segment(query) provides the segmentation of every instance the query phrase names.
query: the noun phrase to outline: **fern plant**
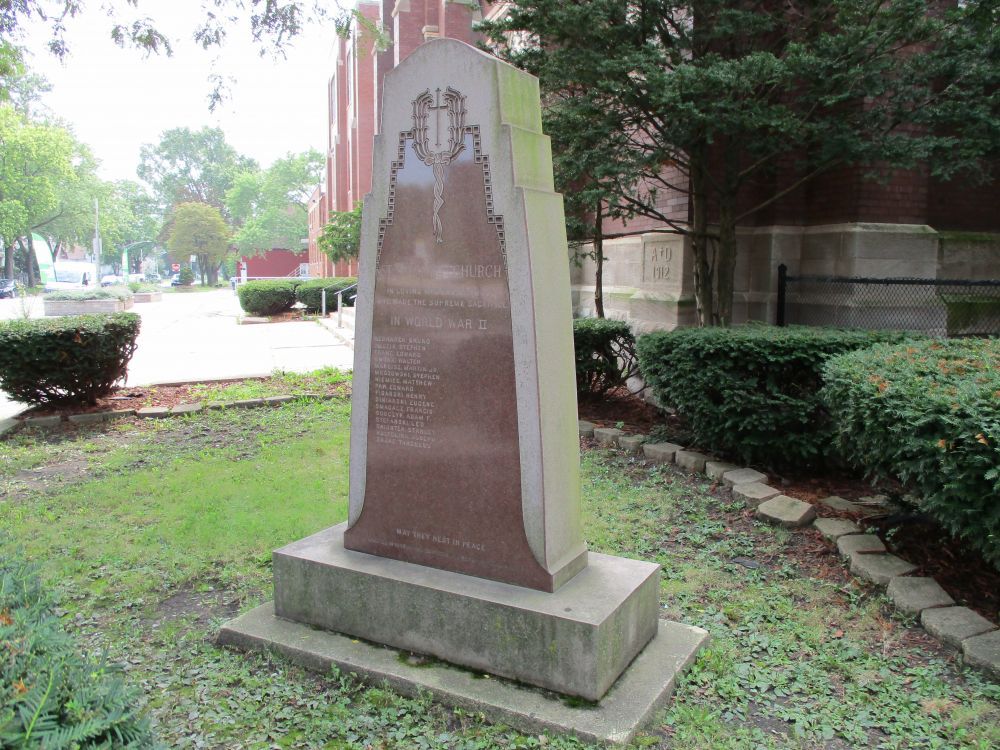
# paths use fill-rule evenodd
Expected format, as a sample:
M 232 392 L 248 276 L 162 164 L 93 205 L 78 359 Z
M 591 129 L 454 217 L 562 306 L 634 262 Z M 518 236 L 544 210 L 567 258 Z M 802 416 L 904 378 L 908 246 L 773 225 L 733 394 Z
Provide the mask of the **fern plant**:
M 0 642 L 4 647 L 0 652 L 0 747 L 80 750 L 94 748 L 157 748 L 148 720 L 139 709 L 139 694 L 122 680 L 116 669 L 104 662 L 96 663 L 82 656 L 72 638 L 63 630 L 54 610 L 54 600 L 41 585 L 37 570 L 15 555 L 0 557 Z

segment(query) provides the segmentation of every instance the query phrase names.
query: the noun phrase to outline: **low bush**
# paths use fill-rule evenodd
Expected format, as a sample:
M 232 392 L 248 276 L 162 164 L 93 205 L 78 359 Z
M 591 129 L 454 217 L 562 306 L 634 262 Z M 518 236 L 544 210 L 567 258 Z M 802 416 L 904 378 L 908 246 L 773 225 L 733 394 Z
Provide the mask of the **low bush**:
M 158 286 L 155 284 L 147 282 L 130 282 L 128 285 L 129 290 L 133 293 L 145 293 L 156 292 L 160 290 Z
M 0 748 L 148 748 L 157 746 L 148 721 L 139 709 L 140 695 L 138 690 L 127 686 L 112 667 L 82 657 L 71 637 L 64 632 L 54 611 L 54 600 L 42 588 L 36 571 L 22 561 L 0 558 L 0 642 L 5 646 L 0 664 Z
M 124 286 L 109 287 L 78 290 L 66 290 L 50 292 L 44 295 L 44 300 L 61 301 L 77 301 L 127 299 L 133 297 L 132 290 Z
M 600 394 L 622 385 L 638 371 L 635 348 L 635 339 L 627 323 L 623 321 L 599 318 L 586 318 L 573 320 L 573 330 L 577 389 L 578 393 Z
M 321 301 L 322 290 L 327 289 L 327 295 L 326 310 L 331 311 L 337 310 L 337 292 L 357 284 L 357 278 L 351 277 L 334 277 L 315 279 L 301 283 L 296 290 L 296 299 L 303 304 L 309 312 L 316 312 L 322 310 Z M 345 295 L 344 303 L 345 307 L 353 307 L 355 303 L 356 288 Z
M 920 508 L 936 519 L 940 524 L 979 550 L 993 565 L 1000 569 L 1000 340 L 970 339 L 947 341 L 924 341 L 906 345 L 883 345 L 833 358 L 824 367 L 825 386 L 822 394 L 836 425 L 837 443 L 844 456 L 873 475 L 896 478 L 915 493 Z
M 129 362 L 135 350 L 141 317 L 133 313 L 112 313 L 0 322 L 0 388 L 17 401 L 35 404 L 69 402 L 95 403 L 98 398 L 110 392 L 117 382 L 125 379 Z
M 745 463 L 776 467 L 825 462 L 833 433 L 820 394 L 822 365 L 833 356 L 879 343 L 901 341 L 909 334 L 891 331 L 858 331 L 791 326 L 785 327 L 752 324 L 729 328 L 693 328 L 647 334 L 638 339 L 637 350 L 641 373 L 659 402 L 674 409 L 686 421 L 699 447 L 726 454 Z
M 190 267 L 186 266 L 179 271 L 178 280 L 180 286 L 189 286 L 193 285 L 195 278 L 193 271 Z
M 300 282 L 292 279 L 278 279 L 274 280 L 264 280 L 250 281 L 238 287 L 238 294 L 241 306 L 250 315 L 261 316 L 276 315 L 291 309 L 296 300 L 295 291 Z

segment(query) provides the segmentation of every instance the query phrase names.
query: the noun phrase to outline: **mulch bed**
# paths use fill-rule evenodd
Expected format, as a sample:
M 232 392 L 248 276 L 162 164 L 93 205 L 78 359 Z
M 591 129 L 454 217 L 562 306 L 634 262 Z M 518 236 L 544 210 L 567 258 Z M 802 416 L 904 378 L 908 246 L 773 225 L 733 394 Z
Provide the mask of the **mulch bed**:
M 891 552 L 919 567 L 914 575 L 933 577 L 960 605 L 967 606 L 994 622 L 1000 622 L 1000 572 L 964 543 L 954 538 L 944 529 L 929 519 L 904 512 L 877 515 L 855 514 L 833 510 L 823 505 L 816 505 L 821 516 L 849 518 L 863 527 L 874 527 Z M 579 403 L 579 418 L 601 426 L 613 427 L 619 424 L 625 432 L 648 434 L 657 428 L 675 442 L 685 444 L 686 429 L 677 416 L 666 414 L 622 388 L 601 398 L 584 396 Z M 870 482 L 844 468 L 817 475 L 815 470 L 778 474 L 770 470 L 771 484 L 789 495 L 814 503 L 824 497 L 837 496 L 851 501 L 883 492 L 897 497 L 903 494 L 898 486 L 881 486 L 875 489 Z M 796 555 L 811 559 L 814 565 L 822 566 L 830 546 L 816 533 L 814 544 L 796 548 Z M 847 570 L 838 559 L 835 564 L 842 570 Z
M 168 407 L 205 400 L 193 386 L 204 385 L 224 385 L 228 383 L 259 382 L 267 382 L 269 377 L 259 377 L 217 381 L 201 384 L 165 385 L 119 388 L 107 397 L 98 399 L 96 405 L 46 405 L 35 407 L 22 414 L 27 417 L 37 417 L 58 415 L 62 416 L 103 411 L 137 409 L 148 407 Z M 349 384 L 342 383 L 327 387 L 326 394 L 330 395 L 350 393 Z

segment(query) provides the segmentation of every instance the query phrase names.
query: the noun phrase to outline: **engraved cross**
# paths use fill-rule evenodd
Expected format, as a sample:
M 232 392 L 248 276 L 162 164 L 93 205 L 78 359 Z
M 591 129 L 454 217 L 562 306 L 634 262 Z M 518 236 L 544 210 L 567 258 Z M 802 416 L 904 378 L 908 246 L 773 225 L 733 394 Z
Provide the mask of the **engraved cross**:
M 440 103 L 440 97 L 441 89 L 437 87 L 435 95 L 435 104 L 427 108 L 435 111 L 435 145 L 440 147 L 441 122 L 440 120 L 441 110 L 446 110 L 448 107 L 447 103 L 443 104 Z

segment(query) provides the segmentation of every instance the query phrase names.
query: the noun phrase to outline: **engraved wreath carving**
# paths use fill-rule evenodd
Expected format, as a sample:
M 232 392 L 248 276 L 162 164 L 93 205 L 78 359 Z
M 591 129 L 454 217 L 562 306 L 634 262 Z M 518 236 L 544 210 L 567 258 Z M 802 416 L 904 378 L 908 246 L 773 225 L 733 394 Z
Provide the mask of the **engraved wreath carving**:
M 390 162 L 390 174 L 386 216 L 379 220 L 375 269 L 380 267 L 383 246 L 388 228 L 394 223 L 397 177 L 405 162 L 407 141 L 412 140 L 414 150 L 419 158 L 434 170 L 435 185 L 432 221 L 437 242 L 443 242 L 443 232 L 439 212 L 444 203 L 443 188 L 444 167 L 463 152 L 465 135 L 471 135 L 474 162 L 482 167 L 487 220 L 496 230 L 504 269 L 507 269 L 506 235 L 503 215 L 496 213 L 493 195 L 492 175 L 489 156 L 483 152 L 480 125 L 466 125 L 465 96 L 448 86 L 442 97 L 439 89 L 435 90 L 438 97 L 432 98 L 429 89 L 413 100 L 413 129 L 399 132 L 396 151 L 396 159 Z M 448 139 L 444 149 L 439 148 L 442 131 L 439 121 L 441 111 L 448 112 Z M 430 149 L 429 120 L 431 111 L 435 113 L 435 150 Z M 441 97 L 446 103 L 440 104 Z
M 432 98 L 429 88 L 413 101 L 413 149 L 424 164 L 432 167 L 435 183 L 432 221 L 435 238 L 438 244 L 443 243 L 443 228 L 439 213 L 444 203 L 444 168 L 461 153 L 464 148 L 465 96 L 448 86 L 443 95 L 439 87 Z M 441 115 L 443 111 L 447 114 L 447 143 L 442 147 L 442 132 Z M 432 147 L 429 119 L 434 113 L 433 134 L 434 143 Z

